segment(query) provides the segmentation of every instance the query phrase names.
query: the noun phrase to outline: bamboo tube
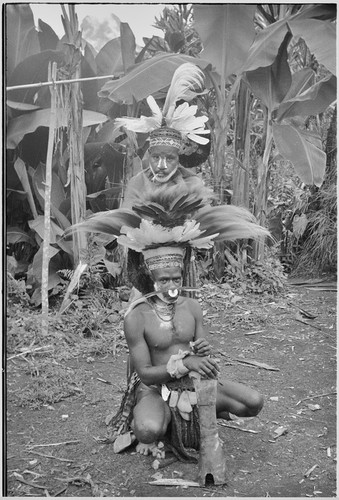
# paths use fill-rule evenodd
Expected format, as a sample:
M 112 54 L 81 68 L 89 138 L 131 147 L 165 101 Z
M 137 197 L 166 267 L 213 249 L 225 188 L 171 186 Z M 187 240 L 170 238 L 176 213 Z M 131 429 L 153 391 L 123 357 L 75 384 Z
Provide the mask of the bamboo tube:
M 198 376 L 193 378 L 194 385 L 197 397 L 200 426 L 200 443 L 199 466 L 199 482 L 200 486 L 205 486 L 208 480 L 212 480 L 214 485 L 221 485 L 226 483 L 226 465 L 223 450 L 223 444 L 219 437 L 218 432 L 216 414 L 217 379 L 203 379 Z
M 50 219 L 51 203 L 52 171 L 52 164 L 54 144 L 54 137 L 56 125 L 56 87 L 50 87 L 51 97 L 51 108 L 47 155 L 46 162 L 45 187 L 44 212 L 44 236 L 43 247 L 42 270 L 41 295 L 42 297 L 42 333 L 46 335 L 48 334 L 48 287 L 49 263 L 50 230 L 51 223 Z M 57 64 L 54 62 L 51 70 L 51 64 L 49 64 L 49 78 L 56 80 Z

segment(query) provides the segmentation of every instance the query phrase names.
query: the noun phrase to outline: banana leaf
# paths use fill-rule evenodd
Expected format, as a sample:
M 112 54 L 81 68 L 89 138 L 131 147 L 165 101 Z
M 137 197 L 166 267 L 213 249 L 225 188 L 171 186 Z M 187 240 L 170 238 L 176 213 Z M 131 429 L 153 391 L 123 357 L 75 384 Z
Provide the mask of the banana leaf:
M 165 88 L 170 84 L 174 71 L 182 64 L 188 62 L 198 65 L 201 69 L 205 69 L 209 65 L 208 61 L 181 54 L 163 53 L 155 56 L 141 63 L 136 64 L 126 75 L 119 79 L 107 82 L 98 93 L 99 97 L 106 98 L 120 104 L 133 104 L 134 100 L 138 102 L 147 97 Z
M 34 132 L 39 127 L 49 127 L 50 115 L 50 109 L 42 109 L 29 113 L 25 114 L 11 120 L 8 125 L 7 134 L 7 149 L 15 149 L 21 141 L 25 135 Z M 107 121 L 107 116 L 103 114 L 88 110 L 83 110 L 83 127 L 85 127 L 99 124 Z M 63 109 L 58 112 L 60 118 L 59 127 L 67 127 L 67 110 Z
M 324 65 L 332 74 L 336 75 L 336 25 L 327 21 L 327 22 L 314 19 L 309 19 L 305 20 L 291 20 L 287 22 L 294 36 L 303 38 L 312 54 L 314 54 L 318 62 Z
M 128 23 L 120 22 L 121 44 L 121 51 L 124 71 L 125 75 L 129 68 L 133 67 L 135 63 L 135 58 L 136 46 L 135 37 Z
M 322 148 L 321 138 L 299 128 L 291 124 L 279 124 L 273 123 L 272 126 L 274 141 L 280 153 L 294 165 L 296 172 L 300 178 L 305 184 L 312 185 L 321 186 L 324 175 L 326 164 L 326 155 Z
M 22 61 L 28 57 L 41 51 L 40 50 L 37 30 L 35 30 L 33 14 L 29 4 L 19 3 L 17 4 L 13 3 L 5 5 L 6 23 L 6 47 L 7 51 L 6 58 L 6 67 L 8 82 L 11 82 L 11 78 L 14 68 Z
M 305 69 L 293 74 L 291 87 L 278 109 L 276 118 L 277 122 L 281 122 L 282 120 L 296 116 L 304 116 L 317 115 L 325 110 L 336 100 L 337 92 L 337 80 L 335 76 L 330 75 L 311 86 L 307 88 L 308 83 L 312 81 L 312 77 L 308 78 L 310 72 L 314 75 L 313 71 L 309 69 Z M 300 88 L 300 81 L 299 76 L 304 76 L 305 85 Z
M 224 76 L 225 81 L 232 74 L 238 74 L 240 68 L 247 57 L 248 51 L 255 37 L 255 32 L 253 20 L 256 7 L 255 5 L 227 4 L 201 5 L 197 4 L 193 6 L 195 23 L 195 28 L 199 34 L 204 47 L 201 56 L 212 63 L 218 73 Z
M 292 79 L 288 61 L 287 47 L 291 37 L 290 34 L 286 34 L 285 38 L 280 46 L 273 64 L 264 67 L 260 67 L 255 70 L 246 72 L 246 78 L 254 94 L 261 99 L 261 100 L 270 111 L 278 107 L 290 88 Z

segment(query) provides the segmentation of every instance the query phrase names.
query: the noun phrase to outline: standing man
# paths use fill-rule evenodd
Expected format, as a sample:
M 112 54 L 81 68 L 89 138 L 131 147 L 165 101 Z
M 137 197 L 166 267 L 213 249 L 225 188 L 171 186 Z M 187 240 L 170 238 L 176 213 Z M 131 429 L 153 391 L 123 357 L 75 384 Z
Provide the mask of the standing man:
M 164 185 L 171 186 L 185 182 L 190 186 L 199 186 L 203 187 L 203 181 L 195 174 L 180 164 L 180 151 L 182 150 L 183 142 L 181 133 L 177 130 L 165 127 L 162 127 L 150 133 L 149 140 L 149 148 L 146 154 L 148 164 L 144 169 L 129 180 L 126 187 L 123 204 L 122 206 L 126 208 L 131 208 L 135 202 L 140 196 L 140 194 Z M 206 196 L 211 196 L 213 193 L 208 193 L 206 188 Z
M 185 63 L 175 70 L 162 110 L 151 95 L 147 98 L 147 102 L 152 112 L 152 116 L 136 118 L 125 117 L 116 119 L 116 127 L 123 127 L 132 133 L 149 133 L 149 147 L 147 152 L 148 164 L 143 170 L 129 180 L 127 184 L 122 207 L 132 209 L 134 205 L 139 203 L 141 198 L 153 191 L 163 186 L 169 187 L 185 185 L 190 189 L 195 188 L 200 190 L 204 203 L 208 203 L 214 196 L 211 190 L 205 187 L 201 178 L 191 172 L 180 164 L 180 157 L 187 157 L 191 154 L 197 154 L 200 146 L 206 146 L 210 141 L 205 136 L 211 133 L 204 127 L 209 117 L 205 116 L 196 116 L 197 110 L 197 105 L 190 105 L 186 102 L 177 106 L 178 101 L 186 100 L 190 101 L 199 94 L 202 88 L 204 78 L 203 73 L 199 67 L 191 63 Z M 140 294 L 149 292 L 150 279 L 143 273 L 142 257 L 129 249 L 127 256 L 127 274 L 134 288 L 130 297 L 130 301 L 134 301 Z M 196 287 L 196 268 L 193 254 L 186 257 L 191 262 L 184 277 L 184 284 L 192 287 Z
M 174 73 L 162 110 L 151 95 L 146 99 L 153 116 L 142 116 L 138 118 L 125 117 L 116 119 L 116 128 L 122 127 L 131 132 L 149 134 L 149 148 L 146 154 L 146 163 L 148 155 L 148 165 L 128 182 L 124 198 L 123 207 L 132 207 L 136 197 L 148 190 L 165 184 L 170 186 L 184 182 L 191 184 L 202 184 L 201 179 L 180 164 L 180 157 L 196 154 L 199 146 L 206 146 L 210 140 L 204 136 L 210 133 L 205 127 L 208 116 L 196 116 L 198 109 L 197 105 L 190 105 L 186 102 L 176 105 L 182 101 L 190 101 L 201 93 L 204 77 L 202 70 L 197 66 L 191 63 L 185 63 L 178 67 Z

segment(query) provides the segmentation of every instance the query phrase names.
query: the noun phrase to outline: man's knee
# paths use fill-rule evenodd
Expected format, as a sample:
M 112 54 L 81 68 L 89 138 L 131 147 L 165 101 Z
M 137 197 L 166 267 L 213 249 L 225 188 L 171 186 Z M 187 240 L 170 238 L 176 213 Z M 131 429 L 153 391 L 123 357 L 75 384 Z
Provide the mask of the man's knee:
M 143 443 L 148 444 L 152 443 L 156 441 L 165 434 L 166 430 L 165 422 L 160 422 L 149 419 L 138 419 L 134 418 L 134 433 L 139 441 Z
M 259 393 L 255 391 L 253 391 L 253 392 L 247 401 L 247 407 L 249 416 L 254 416 L 258 415 L 262 408 L 264 403 L 264 399 L 262 395 Z

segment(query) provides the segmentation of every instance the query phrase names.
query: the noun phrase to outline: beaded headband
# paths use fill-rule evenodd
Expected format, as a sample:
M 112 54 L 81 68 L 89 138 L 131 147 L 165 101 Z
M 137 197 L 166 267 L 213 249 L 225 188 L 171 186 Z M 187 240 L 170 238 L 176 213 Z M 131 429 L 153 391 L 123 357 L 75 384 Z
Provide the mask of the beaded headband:
M 183 247 L 159 247 L 152 249 L 146 249 L 142 251 L 146 265 L 150 271 L 157 269 L 161 269 L 177 267 L 183 268 L 183 260 L 185 251 Z
M 169 146 L 173 147 L 177 149 L 181 149 L 182 143 L 182 138 L 181 133 L 174 129 L 167 127 L 162 127 L 155 130 L 150 133 L 149 142 L 149 147 L 160 146 Z

